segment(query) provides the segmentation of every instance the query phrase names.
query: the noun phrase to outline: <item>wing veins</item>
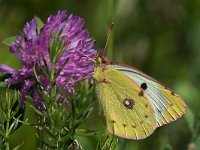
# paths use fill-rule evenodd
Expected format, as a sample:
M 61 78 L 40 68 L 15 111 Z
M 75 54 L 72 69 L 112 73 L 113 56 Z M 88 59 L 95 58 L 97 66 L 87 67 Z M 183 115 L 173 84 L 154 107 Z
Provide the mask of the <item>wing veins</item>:
M 134 107 L 132 112 L 131 110 L 130 112 L 132 115 L 137 116 L 138 119 L 140 123 L 141 123 L 143 119 L 142 120 L 138 112 Z M 148 136 L 145 129 L 144 128 L 143 124 L 140 125 L 143 127 L 143 132 L 145 133 L 146 137 Z M 114 89 L 111 85 L 110 87 L 111 87 L 113 91 L 115 93 L 117 93 L 115 94 L 121 97 L 121 95 L 120 94 L 115 92 L 115 90 L 113 90 Z M 124 108 L 123 104 L 121 103 L 119 99 L 118 100 L 122 108 L 123 107 Z M 147 120 L 152 127 L 154 129 L 153 125 L 152 124 L 149 120 Z M 138 105 L 143 106 L 139 103 L 136 104 L 140 104 Z M 126 119 L 128 119 L 127 116 L 126 114 Z M 135 125 L 136 125 L 134 121 L 133 120 L 134 124 Z M 137 131 L 135 128 L 135 133 Z M 137 133 L 136 134 L 137 136 Z
M 166 106 L 159 98 L 157 99 L 154 92 L 152 91 L 154 88 L 157 89 L 152 83 L 148 82 L 148 84 L 152 87 L 154 87 L 150 89 L 153 89 L 148 91 L 153 95 L 155 96 L 153 96 L 154 98 L 152 98 L 152 96 L 146 92 L 144 91 L 147 95 L 151 97 L 154 102 L 159 105 L 156 100 L 158 100 L 159 101 L 161 105 L 163 105 L 166 110 L 167 110 L 167 107 Z M 165 101 L 170 105 L 171 103 L 170 104 L 168 100 L 166 100 L 167 99 L 165 95 L 161 96 L 160 92 L 159 91 L 158 95 L 161 99 L 165 99 Z M 174 118 L 174 116 L 168 111 L 167 111 L 170 115 L 173 120 L 176 120 L 176 118 Z M 174 107 L 172 107 L 174 111 L 175 113 L 176 111 L 176 113 L 180 118 L 180 116 L 176 110 L 175 111 Z M 164 117 L 161 111 L 161 110 L 160 111 L 156 105 L 156 109 L 157 108 L 159 112 L 161 112 L 162 116 Z M 138 76 L 140 79 L 141 80 L 144 82 L 146 82 L 146 81 L 142 79 L 142 78 Z M 155 100 L 153 99 L 155 98 Z
M 167 99 L 173 99 L 173 96 L 172 98 L 168 98 L 164 95 L 161 95 L 160 91 L 158 94 L 158 95 L 162 100 L 164 98 L 167 103 L 168 103 L 169 107 L 171 107 L 172 107 L 174 111 L 175 113 L 176 111 L 176 113 L 180 118 L 181 116 L 180 115 L 173 106 L 172 106 L 171 106 L 172 104 L 169 100 Z M 165 108 L 167 110 L 167 106 L 159 99 L 158 100 Z M 178 107 L 180 111 L 182 111 L 182 109 L 180 109 L 181 108 L 177 105 L 176 104 L 177 109 Z M 174 118 L 168 110 L 167 112 L 171 115 L 174 120 L 176 120 L 176 118 L 174 119 Z M 152 91 L 148 91 L 150 92 L 154 95 L 155 95 Z M 173 102 L 173 105 L 175 104 Z
M 159 101 L 161 105 L 163 105 L 167 112 L 168 112 L 174 121 L 175 120 L 177 119 L 175 118 L 174 118 L 172 114 L 168 111 L 167 111 L 167 107 L 158 99 L 158 101 Z M 155 95 L 154 93 L 150 91 L 148 91 L 152 93 L 153 96 L 156 100 Z M 163 117 L 162 111 L 160 109 L 159 112 L 161 112 L 161 113 Z M 157 95 L 160 96 L 160 95 L 161 94 Z M 153 97 L 151 96 L 149 96 L 151 97 Z M 152 99 L 153 99 L 153 98 L 152 98 Z
M 152 92 L 153 89 L 154 88 L 156 87 L 154 86 L 150 83 L 148 83 L 149 85 L 153 87 L 153 88 L 151 88 L 152 90 L 149 90 L 150 94 L 151 92 L 153 96 L 152 96 L 146 92 L 145 91 L 143 92 L 152 98 L 150 99 L 154 100 L 152 101 L 158 105 L 155 105 L 155 106 L 160 113 L 167 123 L 168 123 L 168 122 L 162 113 L 162 111 L 158 108 L 159 104 L 159 103 L 157 103 L 160 102 L 161 106 L 162 104 L 165 108 L 167 110 L 166 106 L 162 103 L 163 102 L 156 98 L 156 95 L 155 97 L 155 93 Z M 171 113 L 168 111 L 173 120 L 175 120 Z M 142 80 L 143 82 L 147 82 L 146 81 L 139 77 L 141 81 Z M 158 100 L 158 101 L 158 102 L 155 100 L 157 99 Z M 160 92 L 159 95 L 160 97 Z

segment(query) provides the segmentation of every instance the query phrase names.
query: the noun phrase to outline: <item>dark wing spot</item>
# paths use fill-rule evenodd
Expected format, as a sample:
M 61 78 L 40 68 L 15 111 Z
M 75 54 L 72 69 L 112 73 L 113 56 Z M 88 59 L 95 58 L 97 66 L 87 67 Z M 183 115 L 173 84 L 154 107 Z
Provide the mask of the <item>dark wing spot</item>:
M 171 91 L 171 95 L 175 95 L 175 92 L 173 91 Z
M 141 86 L 142 89 L 145 90 L 147 89 L 147 84 L 146 83 L 142 83 Z
M 145 104 L 145 107 L 148 108 L 148 104 Z
M 107 84 L 109 82 L 105 79 L 101 80 L 99 82 Z
M 139 96 L 144 96 L 144 93 L 142 89 L 139 94 Z
M 112 123 L 116 123 L 116 121 L 115 120 L 111 120 Z
M 136 128 L 136 126 L 134 125 L 131 126 L 134 128 Z
M 148 115 L 145 115 L 145 118 L 148 118 Z
M 124 124 L 123 124 L 124 128 L 128 125 Z
M 123 103 L 126 108 L 131 109 L 132 109 L 135 104 L 134 100 L 132 99 L 127 99 L 127 98 L 123 100 Z

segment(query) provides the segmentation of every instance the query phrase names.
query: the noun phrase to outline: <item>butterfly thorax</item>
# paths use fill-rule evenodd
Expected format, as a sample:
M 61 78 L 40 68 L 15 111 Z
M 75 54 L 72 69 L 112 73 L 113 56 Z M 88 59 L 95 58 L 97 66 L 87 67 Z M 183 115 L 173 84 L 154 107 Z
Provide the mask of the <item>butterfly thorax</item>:
M 106 68 L 106 65 L 102 64 L 101 65 L 95 68 L 93 76 L 94 80 L 99 81 L 103 81 L 104 79 L 103 71 L 104 72 Z
M 104 71 L 108 68 L 109 61 L 108 60 L 102 52 L 101 51 L 97 53 L 96 62 L 95 68 L 93 76 L 93 79 L 97 81 L 103 82 L 105 79 L 104 75 Z

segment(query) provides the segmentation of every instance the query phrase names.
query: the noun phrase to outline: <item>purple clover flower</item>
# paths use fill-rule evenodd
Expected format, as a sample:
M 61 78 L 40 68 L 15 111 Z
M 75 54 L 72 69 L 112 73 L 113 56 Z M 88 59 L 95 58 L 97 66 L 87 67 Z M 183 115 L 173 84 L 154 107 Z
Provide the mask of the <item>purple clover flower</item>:
M 60 33 L 59 38 L 63 40 L 64 44 L 64 50 L 58 61 L 55 66 L 55 72 L 59 73 L 54 82 L 58 87 L 63 88 L 66 92 L 70 93 L 74 88 L 75 83 L 89 76 L 93 70 L 93 60 L 96 56 L 96 50 L 92 49 L 94 43 L 92 38 L 90 38 L 87 30 L 82 28 L 84 24 L 84 20 L 77 16 L 71 15 L 67 15 L 66 11 L 60 11 L 54 16 L 50 16 L 47 21 L 43 26 L 40 31 L 41 32 L 37 31 L 37 20 L 33 19 L 26 24 L 21 35 L 16 37 L 16 41 L 9 47 L 10 51 L 22 62 L 22 67 L 18 69 L 14 69 L 4 64 L 0 65 L 0 72 L 7 74 L 12 74 L 11 78 L 10 78 L 5 81 L 9 84 L 22 84 L 21 92 L 23 103 L 22 101 L 22 106 L 24 106 L 26 100 L 29 95 L 33 96 L 34 102 L 37 108 L 40 109 L 42 108 L 42 99 L 39 92 L 36 87 L 37 79 L 34 73 L 33 65 L 36 65 L 36 71 L 41 72 L 41 68 L 44 67 L 42 56 L 43 56 L 50 70 L 52 66 L 50 58 L 49 49 L 49 45 L 53 40 L 53 34 Z M 42 73 L 38 75 L 40 83 L 48 92 L 50 82 L 46 75 Z M 63 68 L 63 65 L 65 62 L 66 64 Z M 64 81 L 68 80 L 67 83 Z M 60 68 L 62 70 L 59 72 Z

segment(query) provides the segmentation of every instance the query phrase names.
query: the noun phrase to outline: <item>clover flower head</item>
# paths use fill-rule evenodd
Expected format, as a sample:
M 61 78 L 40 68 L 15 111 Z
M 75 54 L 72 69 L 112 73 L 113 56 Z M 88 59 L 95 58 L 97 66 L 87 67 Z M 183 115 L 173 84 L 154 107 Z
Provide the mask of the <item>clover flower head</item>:
M 5 81 L 9 84 L 22 84 L 21 93 L 23 101 L 22 106 L 24 106 L 26 100 L 29 94 L 33 97 L 35 105 L 38 109 L 42 109 L 42 99 L 40 93 L 37 88 L 38 78 L 44 89 L 48 90 L 50 87 L 50 81 L 46 74 L 40 70 L 46 66 L 48 67 L 48 71 L 52 69 L 52 53 L 50 50 L 55 37 L 57 37 L 53 35 L 58 35 L 58 37 L 63 44 L 62 51 L 59 58 L 56 62 L 55 66 L 55 73 L 58 74 L 54 80 L 54 84 L 61 88 L 65 91 L 69 93 L 73 91 L 76 81 L 80 81 L 86 77 L 90 77 L 91 72 L 93 72 L 93 60 L 96 56 L 96 50 L 92 49 L 94 43 L 92 38 L 89 37 L 88 29 L 83 29 L 84 21 L 83 19 L 77 16 L 72 15 L 68 15 L 66 11 L 60 11 L 54 16 L 50 16 L 47 21 L 39 31 L 37 30 L 38 26 L 37 20 L 35 18 L 26 24 L 21 35 L 16 36 L 16 40 L 9 48 L 10 52 L 14 54 L 21 62 L 22 66 L 18 69 L 14 69 L 4 64 L 0 65 L 0 72 L 7 74 L 11 74 L 10 78 Z M 38 74 L 38 76 L 35 75 L 35 70 Z

